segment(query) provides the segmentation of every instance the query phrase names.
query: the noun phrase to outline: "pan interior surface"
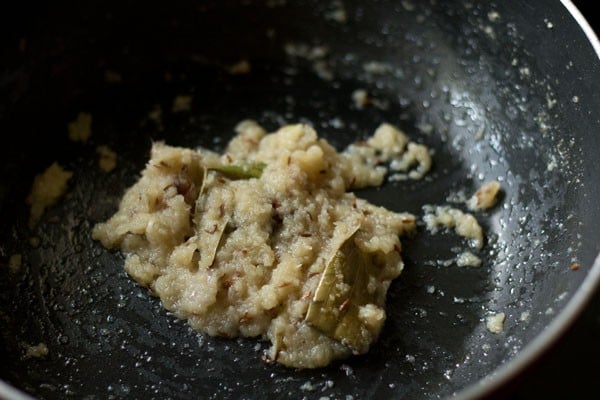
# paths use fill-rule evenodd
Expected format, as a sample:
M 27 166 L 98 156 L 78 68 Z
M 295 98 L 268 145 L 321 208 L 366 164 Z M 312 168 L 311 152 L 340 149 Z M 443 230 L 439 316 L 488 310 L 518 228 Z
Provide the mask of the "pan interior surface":
M 0 272 L 0 378 L 38 398 L 196 398 L 320 398 L 442 398 L 456 394 L 510 362 L 555 320 L 582 286 L 600 250 L 597 174 L 591 169 L 596 159 L 600 68 L 596 54 L 573 19 L 559 2 L 543 0 L 533 10 L 521 2 L 429 2 L 405 1 L 291 2 L 273 0 L 230 2 L 184 2 L 162 7 L 133 1 L 80 4 L 57 3 L 41 11 L 47 17 L 30 19 L 11 35 L 6 68 L 1 72 L 0 127 L 12 137 L 2 150 L 0 211 L 5 228 L 0 234 L 2 265 Z M 434 168 L 424 180 L 392 182 L 356 193 L 378 205 L 423 216 L 422 205 L 450 205 L 464 209 L 464 200 L 486 181 L 497 178 L 503 187 L 499 206 L 476 215 L 487 235 L 480 268 L 465 268 L 446 262 L 467 246 L 451 234 L 430 235 L 422 225 L 414 238 L 403 241 L 405 270 L 389 289 L 386 324 L 380 338 L 367 355 L 340 361 L 320 370 L 292 370 L 260 361 L 267 344 L 256 340 L 212 338 L 193 331 L 126 275 L 121 255 L 107 251 L 89 237 L 93 225 L 112 216 L 125 189 L 136 181 L 146 161 L 152 141 L 163 140 L 168 144 L 221 150 L 233 135 L 236 122 L 251 117 L 271 131 L 286 123 L 307 122 L 338 149 L 369 136 L 383 121 L 398 125 L 414 140 L 433 148 Z M 32 229 L 28 227 L 29 210 L 25 202 L 34 176 L 55 161 L 73 173 L 66 196 Z M 93 115 L 92 136 L 86 144 L 69 141 L 66 124 L 82 111 Z M 97 148 L 106 144 L 118 153 L 118 168 L 107 175 L 98 168 Z M 501 334 L 492 334 L 486 327 L 487 316 L 502 312 L 507 316 Z M 44 342 L 49 352 L 44 358 L 26 357 L 26 347 Z M 355 90 L 365 90 L 375 101 L 361 109 L 353 100 Z M 172 111 L 176 96 L 192 96 L 190 111 Z M 7 265 L 14 254 L 22 257 L 18 268 Z M 248 73 L 235 72 L 241 61 L 250 66 Z

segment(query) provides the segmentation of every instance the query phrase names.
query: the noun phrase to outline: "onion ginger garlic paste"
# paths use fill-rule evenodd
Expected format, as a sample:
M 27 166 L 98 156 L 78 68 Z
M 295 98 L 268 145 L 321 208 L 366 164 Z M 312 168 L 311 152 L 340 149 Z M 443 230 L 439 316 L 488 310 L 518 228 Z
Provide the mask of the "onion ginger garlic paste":
M 339 152 L 307 125 L 287 125 L 270 134 L 254 121 L 246 120 L 237 125 L 235 135 L 222 155 L 208 150 L 172 147 L 160 142 L 153 144 L 150 158 L 138 182 L 126 191 L 117 211 L 109 220 L 94 227 L 92 236 L 108 248 L 120 249 L 125 254 L 125 269 L 131 277 L 161 299 L 163 305 L 197 330 L 213 336 L 263 338 L 273 343 L 264 359 L 297 368 L 315 368 L 325 366 L 333 360 L 365 353 L 377 339 L 386 318 L 384 305 L 389 285 L 403 270 L 401 237 L 416 231 L 416 217 L 408 213 L 396 213 L 359 198 L 349 190 L 381 185 L 386 174 L 400 174 L 401 179 L 419 179 L 430 169 L 431 161 L 426 147 L 411 142 L 403 132 L 388 124 L 382 124 L 369 140 L 350 145 L 344 152 Z

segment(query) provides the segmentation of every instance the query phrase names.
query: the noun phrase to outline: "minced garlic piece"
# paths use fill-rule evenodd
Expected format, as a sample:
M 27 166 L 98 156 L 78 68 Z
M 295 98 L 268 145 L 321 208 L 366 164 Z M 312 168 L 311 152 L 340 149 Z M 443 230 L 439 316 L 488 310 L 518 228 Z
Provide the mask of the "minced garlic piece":
M 428 147 L 410 141 L 404 132 L 389 123 L 383 123 L 376 130 L 373 136 L 364 142 L 358 142 L 351 145 L 342 153 L 350 162 L 350 167 L 354 174 L 354 182 L 353 187 L 372 185 L 376 186 L 381 184 L 389 169 L 393 174 L 389 177 L 390 181 L 409 179 L 417 180 L 423 178 L 433 165 Z M 381 164 L 390 164 L 387 167 Z
M 339 23 L 346 23 L 348 18 L 344 5 L 341 1 L 335 1 L 332 3 L 333 9 L 326 13 L 325 17 L 331 20 L 335 21 Z
M 77 142 L 86 142 L 90 138 L 91 134 L 92 117 L 90 113 L 80 112 L 74 121 L 68 123 L 68 135 L 70 140 Z
M 96 150 L 99 156 L 98 163 L 101 170 L 107 173 L 115 169 L 117 164 L 117 154 L 109 147 L 105 145 L 99 145 Z
M 491 333 L 498 334 L 503 331 L 504 322 L 506 317 L 505 313 L 500 312 L 488 316 L 486 319 L 486 327 Z
M 41 174 L 36 176 L 33 183 L 31 191 L 25 202 L 30 206 L 30 217 L 29 224 L 31 228 L 38 222 L 47 208 L 55 204 L 66 192 L 68 180 L 72 177 L 73 173 L 64 169 L 55 162 Z
M 351 93 L 352 99 L 356 108 L 360 110 L 364 109 L 366 106 L 371 105 L 382 110 L 386 110 L 389 108 L 389 104 L 387 101 L 378 99 L 368 94 L 368 92 L 364 89 L 357 89 Z
M 43 358 L 47 356 L 49 352 L 47 345 L 44 343 L 40 343 L 36 345 L 25 345 L 25 353 L 24 357 L 27 358 Z
M 497 200 L 498 194 L 500 190 L 500 183 L 495 180 L 486 183 L 478 189 L 474 195 L 469 199 L 467 204 L 469 208 L 474 211 L 481 210 L 489 209 L 495 205 Z
M 473 215 L 464 212 L 458 209 L 452 208 L 448 206 L 423 206 L 425 213 L 423 219 L 429 232 L 436 233 L 441 226 L 449 229 L 453 229 L 460 236 L 469 239 L 473 247 L 480 249 L 483 245 L 483 232 L 481 227 Z
M 481 266 L 482 261 L 479 257 L 472 253 L 468 251 L 465 251 L 458 255 L 456 262 L 459 267 L 477 267 Z
M 226 68 L 228 73 L 232 75 L 242 75 L 249 74 L 251 71 L 251 65 L 247 60 L 243 59 L 236 63 L 231 65 Z
M 409 142 L 409 139 L 405 133 L 389 123 L 382 123 L 375 131 L 372 137 L 367 140 L 367 144 L 380 152 L 382 158 L 388 160 L 394 157 L 396 157 L 404 153 Z

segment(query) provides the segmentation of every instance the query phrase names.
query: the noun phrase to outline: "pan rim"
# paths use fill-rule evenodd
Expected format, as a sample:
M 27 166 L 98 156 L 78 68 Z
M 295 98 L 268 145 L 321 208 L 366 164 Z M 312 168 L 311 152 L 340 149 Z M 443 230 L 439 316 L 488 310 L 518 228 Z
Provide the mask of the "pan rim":
M 491 395 L 504 387 L 517 376 L 530 366 L 546 352 L 565 334 L 584 310 L 593 296 L 600 287 L 600 254 L 598 254 L 582 283 L 567 304 L 544 330 L 512 359 L 486 377 L 457 392 L 452 398 L 463 400 L 471 400 L 484 398 Z M 600 41 L 589 23 L 574 3 L 570 0 L 559 0 L 583 31 L 594 50 L 600 62 Z M 32 396 L 0 378 L 0 398 L 10 400 L 36 400 Z
M 463 400 L 471 400 L 484 398 L 499 390 L 530 366 L 538 359 L 567 332 L 584 310 L 587 305 L 600 286 L 600 253 L 596 258 L 588 274 L 584 279 L 581 285 L 567 304 L 545 330 L 519 352 L 517 356 L 496 370 L 486 377 L 458 392 L 453 398 Z
M 35 399 L 28 395 L 24 392 L 17 388 L 12 386 L 3 380 L 0 380 L 0 398 L 10 400 L 33 400 Z
M 567 304 L 552 321 L 543 332 L 521 350 L 518 355 L 486 377 L 458 392 L 453 398 L 464 400 L 480 399 L 491 395 L 504 387 L 538 359 L 567 332 L 584 310 L 593 296 L 600 287 L 600 254 L 598 254 L 587 275 L 580 286 Z M 571 0 L 561 0 L 562 4 L 575 20 L 586 36 L 593 48 L 600 62 L 600 41 L 591 26 L 583 15 Z

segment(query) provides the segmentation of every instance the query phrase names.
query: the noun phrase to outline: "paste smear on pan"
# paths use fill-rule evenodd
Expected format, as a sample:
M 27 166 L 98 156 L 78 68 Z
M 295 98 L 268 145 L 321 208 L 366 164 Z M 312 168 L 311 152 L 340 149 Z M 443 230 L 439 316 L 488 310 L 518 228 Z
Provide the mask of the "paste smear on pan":
M 394 171 L 416 179 L 428 170 L 431 162 L 422 146 L 410 142 L 403 133 L 390 125 L 384 123 L 369 140 L 351 145 L 345 152 L 338 152 L 307 125 L 288 125 L 271 134 L 252 121 L 244 121 L 236 127 L 238 134 L 228 145 L 224 154 L 174 147 L 158 142 L 153 145 L 150 158 L 138 182 L 127 190 L 115 215 L 94 227 L 93 237 L 109 248 L 119 248 L 126 256 L 125 269 L 137 282 L 150 288 L 161 300 L 165 307 L 190 323 L 193 328 L 210 335 L 260 337 L 273 342 L 265 359 L 293 367 L 312 368 L 324 366 L 333 360 L 367 352 L 378 336 L 386 318 L 384 306 L 389 284 L 402 270 L 400 237 L 416 230 L 415 217 L 407 213 L 396 213 L 358 198 L 349 189 L 381 185 L 389 165 L 401 166 Z

